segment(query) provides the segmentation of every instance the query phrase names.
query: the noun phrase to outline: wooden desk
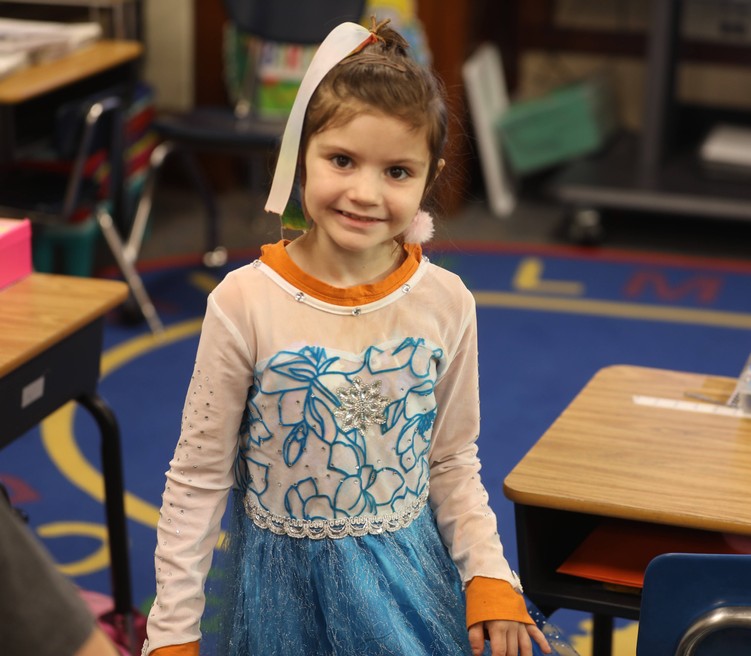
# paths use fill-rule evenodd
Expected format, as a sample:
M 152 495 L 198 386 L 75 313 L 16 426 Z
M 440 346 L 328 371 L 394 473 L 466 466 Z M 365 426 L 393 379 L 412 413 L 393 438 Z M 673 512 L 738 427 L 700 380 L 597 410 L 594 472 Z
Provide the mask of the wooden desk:
M 59 102 L 76 93 L 79 86 L 83 96 L 114 82 L 132 82 L 134 78 L 133 64 L 140 58 L 144 46 L 134 41 L 102 40 L 56 60 L 28 67 L 0 79 L 0 163 L 11 161 L 16 149 L 20 119 L 17 115 L 23 107 L 33 120 L 42 115 L 37 105 L 42 104 L 46 110 L 54 109 Z M 27 118 L 23 127 L 33 128 Z
M 702 393 L 724 403 L 735 385 L 735 379 L 628 366 L 613 366 L 599 371 L 504 481 L 504 493 L 514 502 L 520 570 L 526 593 L 547 613 L 563 607 L 595 613 L 593 654 L 609 654 L 613 616 L 639 619 L 640 594 L 609 589 L 594 581 L 556 573 L 557 568 L 605 517 L 751 536 L 751 419 L 660 407 L 674 401 L 681 407 L 690 400 L 684 392 Z M 635 403 L 634 396 L 646 397 L 647 404 Z
M 119 429 L 113 412 L 97 392 L 102 344 L 104 315 L 125 300 L 129 290 L 124 282 L 43 274 L 33 274 L 0 291 L 0 448 L 15 440 L 65 403 L 75 400 L 88 410 L 97 423 L 101 434 L 102 460 L 115 611 L 130 631 L 131 589 L 124 501 Z

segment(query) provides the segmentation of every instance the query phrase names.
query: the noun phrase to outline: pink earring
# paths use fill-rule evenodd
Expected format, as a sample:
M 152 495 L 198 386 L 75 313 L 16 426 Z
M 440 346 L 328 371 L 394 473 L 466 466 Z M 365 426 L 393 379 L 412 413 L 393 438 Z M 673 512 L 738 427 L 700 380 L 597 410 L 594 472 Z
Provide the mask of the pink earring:
M 434 231 L 433 217 L 427 212 L 419 210 L 403 234 L 404 243 L 422 244 L 427 242 L 433 237 Z

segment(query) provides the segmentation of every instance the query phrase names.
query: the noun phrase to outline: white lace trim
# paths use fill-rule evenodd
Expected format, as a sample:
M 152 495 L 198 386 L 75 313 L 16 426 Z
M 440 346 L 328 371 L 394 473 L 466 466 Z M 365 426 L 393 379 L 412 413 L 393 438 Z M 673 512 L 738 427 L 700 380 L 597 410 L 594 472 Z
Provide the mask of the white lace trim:
M 394 532 L 410 525 L 417 517 L 427 502 L 428 494 L 427 490 L 399 512 L 375 516 L 359 516 L 341 519 L 323 520 L 302 520 L 276 515 L 260 507 L 248 495 L 244 499 L 244 504 L 247 515 L 259 528 L 269 530 L 276 534 L 297 538 L 323 539 L 328 538 L 336 539 L 351 536 L 356 537 L 381 534 L 385 532 Z

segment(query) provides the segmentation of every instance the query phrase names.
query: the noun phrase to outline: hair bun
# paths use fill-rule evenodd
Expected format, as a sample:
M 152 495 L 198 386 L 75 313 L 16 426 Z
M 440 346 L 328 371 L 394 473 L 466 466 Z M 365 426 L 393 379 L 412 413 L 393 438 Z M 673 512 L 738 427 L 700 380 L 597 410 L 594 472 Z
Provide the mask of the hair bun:
M 391 21 L 390 17 L 378 23 L 374 14 L 371 18 L 371 24 L 370 31 L 376 38 L 375 42 L 383 44 L 381 50 L 388 51 L 395 51 L 402 56 L 407 56 L 407 51 L 409 47 L 409 43 L 402 35 L 392 28 L 387 26 Z

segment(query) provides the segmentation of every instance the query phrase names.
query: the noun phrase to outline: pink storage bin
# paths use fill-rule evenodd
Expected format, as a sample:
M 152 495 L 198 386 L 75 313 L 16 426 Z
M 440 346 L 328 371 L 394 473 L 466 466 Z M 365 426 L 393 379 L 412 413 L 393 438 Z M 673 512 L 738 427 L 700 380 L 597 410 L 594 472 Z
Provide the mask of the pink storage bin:
M 32 273 L 31 236 L 31 224 L 29 219 L 8 219 L 0 218 L 0 289 L 5 287 Z

